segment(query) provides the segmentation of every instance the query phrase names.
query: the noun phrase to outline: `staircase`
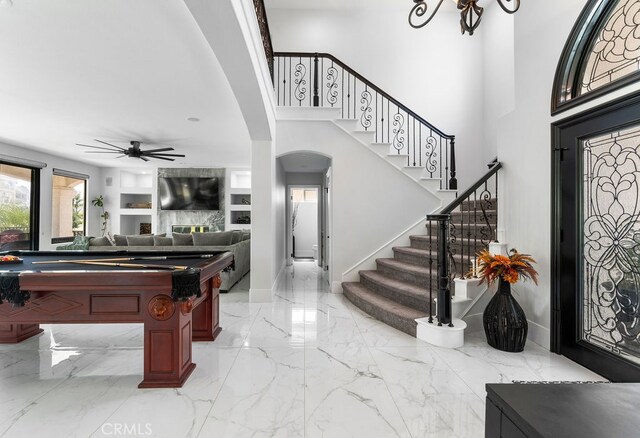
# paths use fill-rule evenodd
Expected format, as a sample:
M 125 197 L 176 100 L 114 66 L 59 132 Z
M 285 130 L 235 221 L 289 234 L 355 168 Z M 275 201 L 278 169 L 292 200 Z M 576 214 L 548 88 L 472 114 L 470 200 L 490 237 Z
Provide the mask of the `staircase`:
M 435 311 L 430 304 L 436 296 L 438 288 L 437 279 L 438 252 L 437 223 L 429 220 L 426 227 L 426 234 L 410 236 L 410 247 L 393 247 L 394 258 L 381 258 L 376 260 L 377 270 L 359 271 L 360 282 L 343 282 L 343 293 L 353 304 L 377 319 L 395 328 L 415 337 L 417 328 L 416 319 L 428 317 Z M 450 264 L 452 277 L 461 277 L 471 270 L 471 260 L 477 252 L 486 249 L 497 223 L 496 199 L 483 200 L 462 202 L 451 214 L 449 239 L 451 252 Z M 454 295 L 452 299 L 453 318 L 459 318 L 472 302 L 470 297 Z
M 462 277 L 468 273 L 477 252 L 485 248 L 496 237 L 497 173 L 501 166 L 497 160 L 490 164 L 489 172 L 459 197 L 457 190 L 455 137 L 444 133 L 357 72 L 330 54 L 297 52 L 276 52 L 273 59 L 273 78 L 278 120 L 319 120 L 331 122 L 439 199 L 444 208 L 427 216 L 426 234 L 410 236 L 407 246 L 393 248 L 393 258 L 377 258 L 375 270 L 363 270 L 358 273 L 360 282 L 342 282 L 344 295 L 358 307 L 378 319 L 408 334 L 425 339 L 435 339 L 435 345 L 461 345 L 465 324 L 458 320 L 458 327 L 453 327 L 453 319 L 459 319 L 470 307 L 472 298 L 455 294 L 453 278 Z M 441 336 L 443 342 L 438 344 L 441 330 L 453 329 Z

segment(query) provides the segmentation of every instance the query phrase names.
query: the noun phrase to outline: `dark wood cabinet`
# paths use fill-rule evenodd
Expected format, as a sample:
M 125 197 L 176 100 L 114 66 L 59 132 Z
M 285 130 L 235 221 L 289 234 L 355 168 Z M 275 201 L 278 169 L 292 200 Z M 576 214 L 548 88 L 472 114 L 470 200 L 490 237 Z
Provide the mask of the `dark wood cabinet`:
M 640 384 L 632 383 L 613 384 L 609 383 L 580 384 L 575 383 L 561 384 L 487 384 L 485 431 L 485 438 L 599 438 L 632 437 L 638 436 L 640 429 L 640 416 L 637 412 L 640 401 Z

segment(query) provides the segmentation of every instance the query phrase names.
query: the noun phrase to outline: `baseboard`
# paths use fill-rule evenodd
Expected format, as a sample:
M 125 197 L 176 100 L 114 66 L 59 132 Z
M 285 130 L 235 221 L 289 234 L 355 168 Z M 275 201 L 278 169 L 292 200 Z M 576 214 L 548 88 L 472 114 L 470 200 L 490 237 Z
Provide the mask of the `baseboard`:
M 339 294 L 343 293 L 342 286 L 342 282 L 338 281 L 333 281 L 331 285 L 331 292 L 334 293 Z
M 527 337 L 528 341 L 533 342 L 548 350 L 550 349 L 550 330 L 532 321 L 528 320 L 528 335 Z M 483 314 L 466 315 L 463 319 L 467 324 L 467 333 L 475 333 L 484 331 L 483 320 Z
M 282 281 L 283 272 L 284 273 L 287 266 L 286 261 L 285 259 L 282 264 L 274 282 L 272 288 L 272 290 L 276 289 L 280 286 L 280 282 Z
M 537 323 L 528 320 L 528 339 L 533 342 L 550 351 L 550 329 L 547 328 Z
M 272 289 L 258 289 L 250 288 L 250 303 L 267 303 L 272 301 Z
M 376 264 L 375 260 L 378 258 L 389 258 L 393 257 L 393 253 L 392 248 L 395 246 L 408 246 L 407 242 L 410 235 L 420 234 L 424 234 L 425 224 L 425 217 L 423 216 L 414 224 L 387 242 L 370 254 L 358 262 L 342 274 L 342 282 L 355 282 L 359 281 L 359 271 L 364 270 L 376 270 Z

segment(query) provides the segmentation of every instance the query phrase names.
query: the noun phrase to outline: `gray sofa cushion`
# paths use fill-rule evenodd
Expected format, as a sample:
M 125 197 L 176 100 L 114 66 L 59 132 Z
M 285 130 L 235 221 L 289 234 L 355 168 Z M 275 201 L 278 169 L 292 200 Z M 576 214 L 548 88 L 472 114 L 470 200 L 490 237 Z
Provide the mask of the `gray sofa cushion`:
M 112 242 L 105 236 L 101 237 L 97 237 L 91 238 L 89 240 L 89 246 L 103 246 L 101 247 L 108 246 L 113 246 Z
M 127 246 L 127 236 L 125 235 L 121 235 L 115 234 L 114 236 L 115 246 Z
M 192 246 L 194 244 L 193 237 L 190 233 L 173 233 L 173 245 L 176 246 L 181 246 L 190 245 Z
M 196 233 L 192 233 L 193 237 L 193 244 L 196 246 L 223 246 L 232 244 L 233 231 L 228 231 L 226 232 L 212 232 Z
M 142 235 L 140 236 L 126 236 L 127 246 L 154 246 L 154 236 L 150 235 Z
M 251 232 L 249 231 L 243 230 L 242 233 L 241 241 L 251 240 Z
M 158 236 L 153 236 L 154 244 L 154 246 L 172 246 L 173 244 L 173 239 L 170 237 L 165 237 L 160 235 Z

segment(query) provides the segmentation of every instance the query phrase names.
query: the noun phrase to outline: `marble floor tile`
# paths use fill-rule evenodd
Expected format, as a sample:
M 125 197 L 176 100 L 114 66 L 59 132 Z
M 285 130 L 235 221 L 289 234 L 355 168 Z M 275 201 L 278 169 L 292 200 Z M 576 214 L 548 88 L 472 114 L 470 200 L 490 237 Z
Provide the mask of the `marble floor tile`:
M 305 428 L 307 437 L 410 437 L 407 428 L 373 358 L 365 346 L 347 348 L 323 347 L 306 349 L 305 360 Z
M 484 398 L 486 394 L 485 383 L 510 383 L 514 381 L 556 381 L 560 380 L 575 381 L 605 381 L 602 377 L 562 356 L 557 355 L 532 342 L 527 342 L 524 353 L 512 353 L 504 352 L 494 349 L 487 345 L 483 335 L 475 334 L 466 337 L 464 346 L 457 349 L 447 349 L 434 347 L 433 349 L 451 368 L 454 372 L 468 384 L 478 396 Z
M 485 384 L 493 382 L 567 380 L 602 380 L 594 373 L 529 341 L 524 352 L 516 355 L 489 348 L 482 335 L 468 335 L 464 346 L 454 350 L 436 348 L 381 323 L 352 305 L 343 295 L 332 293 L 320 270 L 311 263 L 295 263 L 283 273 L 270 303 L 250 303 L 250 275 L 245 276 L 229 293 L 220 295 L 222 333 L 215 342 L 194 343 L 193 354 L 197 368 L 182 389 L 136 389 L 143 372 L 143 324 L 77 325 L 43 325 L 44 333 L 17 345 L 0 345 L 0 438 L 114 437 L 114 427 L 129 427 L 129 436 L 136 434 L 162 438 L 189 437 L 370 437 L 482 437 L 484 429 Z
M 70 372 L 60 383 L 50 390 L 46 392 L 46 379 L 41 395 L 24 404 L 19 412 L 0 425 L 0 437 L 32 437 L 36 436 L 57 437 L 88 437 L 135 391 L 142 377 L 141 351 L 129 350 L 121 350 L 113 357 L 107 352 L 81 354 L 76 361 L 70 358 Z M 22 391 L 31 385 L 21 384 L 13 393 Z
M 483 436 L 484 428 L 484 403 L 456 373 L 429 347 L 385 347 L 371 349 L 372 354 L 408 428 L 414 437 L 436 437 Z
M 226 381 L 205 421 L 199 436 L 204 437 L 304 437 L 304 354 L 304 348 L 266 348 L 242 348 Z
M 193 351 L 193 359 L 197 366 L 192 375 L 182 388 L 172 389 L 156 389 L 140 390 L 134 389 L 130 395 L 103 423 L 91 437 L 103 437 L 110 436 L 114 425 L 133 425 L 144 431 L 150 430 L 153 437 L 193 437 L 197 436 L 239 353 L 240 348 L 220 348 L 212 349 L 203 344 L 195 344 Z

